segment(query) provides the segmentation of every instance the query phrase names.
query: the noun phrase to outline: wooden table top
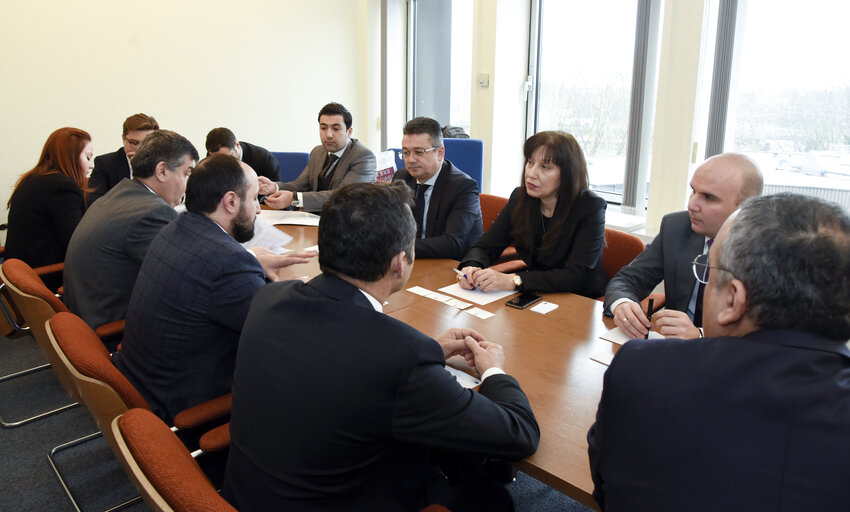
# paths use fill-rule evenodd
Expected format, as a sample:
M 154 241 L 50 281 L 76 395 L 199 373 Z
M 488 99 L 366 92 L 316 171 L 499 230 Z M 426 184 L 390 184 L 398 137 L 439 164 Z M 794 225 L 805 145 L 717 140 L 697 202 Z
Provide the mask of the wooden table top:
M 613 326 L 612 320 L 602 315 L 602 302 L 568 293 L 543 294 L 544 300 L 560 306 L 544 316 L 528 309 L 521 310 L 505 306 L 506 298 L 479 307 L 496 315 L 483 320 L 452 307 L 404 290 L 391 296 L 383 309 L 386 313 L 432 336 L 438 335 L 453 327 L 467 327 L 477 330 L 489 340 L 503 345 L 506 357 L 505 371 L 516 378 L 528 396 L 541 429 L 541 440 L 537 454 L 516 464 L 520 470 L 590 507 L 598 508 L 591 495 L 593 488 L 589 467 L 586 434 L 594 420 L 602 388 L 603 375 L 607 367 L 590 359 L 595 354 L 616 350 L 617 346 L 597 337 Z M 458 263 L 453 260 L 424 260 L 417 260 L 406 288 L 418 286 L 434 291 L 456 282 L 456 275 L 452 270 Z M 316 245 L 316 227 L 278 226 L 294 238 L 287 248 L 302 248 Z M 319 273 L 318 260 L 308 264 L 294 266 L 281 272 L 281 277 L 308 275 L 312 277 Z

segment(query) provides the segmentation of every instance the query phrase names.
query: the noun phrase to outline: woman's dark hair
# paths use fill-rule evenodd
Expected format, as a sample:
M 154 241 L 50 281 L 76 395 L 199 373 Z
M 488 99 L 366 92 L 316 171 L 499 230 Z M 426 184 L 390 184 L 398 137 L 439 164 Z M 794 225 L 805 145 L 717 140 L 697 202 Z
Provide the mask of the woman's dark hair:
M 535 134 L 526 140 L 523 149 L 526 165 L 538 149 L 543 148 L 544 160 L 560 167 L 560 185 L 556 207 L 549 226 L 543 238 L 540 250 L 543 254 L 552 251 L 558 242 L 558 236 L 574 201 L 588 186 L 588 175 L 586 162 L 582 151 L 576 139 L 570 134 L 560 131 L 545 131 Z M 513 230 L 512 235 L 516 246 L 529 250 L 533 248 L 536 228 L 533 224 L 540 216 L 540 200 L 529 196 L 525 186 L 525 165 L 523 168 L 519 203 L 512 216 Z
M 7 204 L 7 208 L 12 204 L 12 200 L 23 182 L 31 177 L 57 173 L 63 174 L 72 179 L 83 192 L 85 198 L 89 190 L 86 185 L 88 169 L 82 167 L 80 163 L 80 156 L 85 147 L 91 140 L 89 133 L 80 129 L 68 127 L 64 127 L 56 130 L 50 135 L 45 143 L 40 157 L 35 167 L 29 171 L 21 175 L 16 184 L 12 194 Z

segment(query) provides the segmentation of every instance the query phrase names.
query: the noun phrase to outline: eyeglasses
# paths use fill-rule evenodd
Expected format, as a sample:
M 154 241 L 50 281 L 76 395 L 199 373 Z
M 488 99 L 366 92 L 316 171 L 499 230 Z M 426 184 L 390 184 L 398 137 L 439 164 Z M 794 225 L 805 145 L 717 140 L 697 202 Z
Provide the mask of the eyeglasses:
M 705 253 L 696 256 L 692 263 L 693 272 L 696 278 L 700 283 L 707 284 L 709 279 L 710 269 L 712 268 L 732 273 L 729 270 L 718 266 L 713 266 L 709 264 L 709 255 Z
M 431 147 L 433 148 L 425 149 L 418 148 L 411 151 L 403 150 L 398 152 L 398 156 L 403 159 L 408 158 L 411 154 L 411 153 L 417 157 L 423 157 L 427 152 L 435 151 L 438 147 Z
M 137 147 L 141 144 L 141 141 L 133 139 L 130 139 L 125 136 L 122 136 L 125 141 L 132 147 L 136 148 Z

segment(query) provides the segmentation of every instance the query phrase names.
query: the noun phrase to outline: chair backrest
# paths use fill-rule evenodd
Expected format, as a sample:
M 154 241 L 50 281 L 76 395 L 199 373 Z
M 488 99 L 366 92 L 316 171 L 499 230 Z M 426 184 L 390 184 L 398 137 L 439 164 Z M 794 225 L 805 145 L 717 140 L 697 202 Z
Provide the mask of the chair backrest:
M 231 512 L 236 510 L 221 497 L 183 444 L 169 428 L 151 412 L 143 409 L 132 409 L 112 421 L 110 428 L 118 450 L 118 458 L 150 508 L 155 511 L 172 512 L 194 511 Z
M 498 215 L 507 203 L 508 199 L 503 197 L 481 193 L 479 196 L 484 232 L 492 225 Z
M 293 181 L 299 176 L 306 166 L 309 159 L 309 153 L 303 152 L 272 152 L 272 154 L 277 160 L 280 166 L 280 180 L 284 182 Z
M 68 311 L 60 299 L 46 287 L 41 279 L 29 265 L 19 259 L 9 259 L 0 264 L 0 279 L 5 285 L 4 290 L 15 307 L 22 315 L 26 323 L 30 326 L 32 335 L 45 355 L 60 383 L 73 400 L 80 402 L 80 397 L 72 380 L 58 357 L 49 340 L 44 323 L 56 313 Z
M 645 246 L 642 240 L 636 236 L 625 232 L 613 229 L 605 228 L 605 239 L 607 246 L 604 250 L 603 255 L 603 266 L 606 277 L 609 281 L 623 267 L 630 263 L 633 260 L 643 251 Z
M 92 415 L 107 439 L 112 444 L 108 433 L 113 419 L 131 408 L 150 409 L 148 404 L 126 377 L 112 364 L 110 356 L 100 339 L 82 319 L 71 313 L 63 312 L 55 314 L 47 323 L 47 331 L 49 339 L 61 361 L 74 381 L 83 403 Z
M 445 158 L 449 160 L 458 168 L 463 171 L 478 182 L 480 193 L 482 189 L 483 164 L 483 141 L 479 139 L 466 139 L 444 138 L 445 154 Z

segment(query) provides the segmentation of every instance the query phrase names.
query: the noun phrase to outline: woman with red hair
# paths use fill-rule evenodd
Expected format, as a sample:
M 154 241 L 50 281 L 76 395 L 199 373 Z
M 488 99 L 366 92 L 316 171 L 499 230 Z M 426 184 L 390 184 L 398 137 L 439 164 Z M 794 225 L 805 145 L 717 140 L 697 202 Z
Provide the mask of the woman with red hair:
M 86 183 L 87 175 L 93 167 L 93 149 L 90 135 L 83 130 L 67 127 L 54 131 L 47 139 L 38 162 L 35 167 L 20 177 L 7 204 L 9 211 L 5 258 L 19 258 L 33 267 L 63 262 L 69 241 L 84 212 L 87 189 Z M 62 285 L 59 276 L 44 280 L 49 287 Z

